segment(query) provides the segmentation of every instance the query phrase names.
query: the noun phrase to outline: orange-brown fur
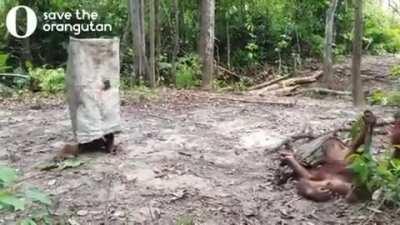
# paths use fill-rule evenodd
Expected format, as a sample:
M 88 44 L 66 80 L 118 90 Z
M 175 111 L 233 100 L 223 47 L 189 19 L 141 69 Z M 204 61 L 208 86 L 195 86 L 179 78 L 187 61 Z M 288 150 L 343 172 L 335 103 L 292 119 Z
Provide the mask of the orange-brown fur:
M 394 125 L 390 130 L 390 141 L 391 143 L 394 147 L 393 158 L 400 159 L 400 115 L 397 113 L 395 116 L 395 120 Z
M 330 200 L 336 195 L 344 196 L 349 199 L 353 197 L 352 172 L 347 167 L 349 161 L 346 160 L 347 156 L 355 152 L 363 144 L 369 141 L 371 137 L 373 127 L 376 122 L 376 118 L 371 111 L 365 111 L 363 116 L 364 126 L 359 135 L 348 148 L 343 142 L 336 138 L 331 138 L 326 141 L 322 147 L 324 152 L 322 164 L 315 168 L 307 169 L 297 161 L 292 153 L 282 153 L 281 157 L 294 171 L 299 179 L 296 187 L 299 194 L 311 200 L 321 202 Z

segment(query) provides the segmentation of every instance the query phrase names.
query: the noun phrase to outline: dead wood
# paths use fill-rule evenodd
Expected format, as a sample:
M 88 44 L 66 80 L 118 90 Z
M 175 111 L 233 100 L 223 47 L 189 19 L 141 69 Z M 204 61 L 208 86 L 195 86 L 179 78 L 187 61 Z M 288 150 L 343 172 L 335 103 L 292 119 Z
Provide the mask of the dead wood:
M 258 84 L 249 88 L 249 91 L 260 89 L 265 87 L 270 86 L 279 82 L 288 78 L 289 78 L 290 75 L 287 75 L 283 76 L 267 81 L 260 84 Z
M 240 98 L 231 96 L 209 95 L 203 96 L 205 95 L 191 94 L 193 96 L 199 98 L 206 98 L 209 100 L 224 100 L 238 102 L 249 103 L 260 104 L 271 105 L 275 105 L 287 107 L 293 107 L 295 106 L 295 102 L 291 102 L 273 101 L 267 101 L 263 99 L 257 99 L 251 98 L 253 99 L 245 98 Z
M 276 102 L 261 100 L 254 100 L 242 98 L 229 97 L 223 96 L 215 96 L 211 97 L 207 97 L 211 100 L 224 100 L 240 102 L 249 103 L 261 104 L 272 105 L 278 105 L 288 107 L 294 107 L 295 105 L 295 103 L 289 102 Z M 200 96 L 203 97 L 204 99 L 204 96 Z
M 296 86 L 286 87 L 284 87 L 280 89 L 275 90 L 270 92 L 265 93 L 269 95 L 280 96 L 290 96 L 295 94 L 297 89 L 301 86 L 297 85 L 294 85 Z
M 280 144 L 276 146 L 273 147 L 275 148 L 268 149 L 266 150 L 274 152 L 278 150 L 284 146 L 288 146 L 289 149 L 293 148 L 292 147 L 293 142 L 295 142 L 302 139 L 315 139 L 315 136 L 310 133 L 303 134 L 305 133 L 302 132 L 288 137 L 282 140 Z
M 345 96 L 349 96 L 352 94 L 349 92 L 345 91 L 341 91 L 329 89 L 323 88 L 308 88 L 300 90 L 294 94 L 298 95 L 297 94 L 311 93 L 320 94 L 328 95 Z
M 319 137 L 315 139 L 296 148 L 296 155 L 300 161 L 304 163 L 309 166 L 314 166 L 319 164 L 322 162 L 324 151 L 323 146 L 325 142 L 333 137 L 333 134 L 328 134 Z
M 312 75 L 305 77 L 298 77 L 287 79 L 281 80 L 263 88 L 251 91 L 251 93 L 260 95 L 261 94 L 266 94 L 269 92 L 289 87 L 316 82 L 323 74 L 323 71 L 315 71 Z M 298 87 L 294 88 L 295 89 Z M 279 90 L 278 93 L 280 92 Z M 270 93 L 273 94 L 275 93 Z
M 219 65 L 218 66 L 218 70 L 220 70 L 225 73 L 229 75 L 233 76 L 240 79 L 241 77 L 241 76 L 232 71 L 229 70 Z
M 315 82 L 323 75 L 323 71 L 315 71 L 311 76 L 303 77 L 298 77 L 285 80 L 282 83 L 281 81 L 282 86 L 292 86 L 297 85 L 306 84 L 310 83 Z

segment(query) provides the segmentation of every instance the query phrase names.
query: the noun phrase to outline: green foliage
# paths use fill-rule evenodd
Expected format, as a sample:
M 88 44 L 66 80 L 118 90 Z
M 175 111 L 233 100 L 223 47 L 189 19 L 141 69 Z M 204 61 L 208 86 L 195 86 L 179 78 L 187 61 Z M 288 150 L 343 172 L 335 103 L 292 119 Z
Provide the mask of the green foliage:
M 352 157 L 353 161 L 350 167 L 355 175 L 355 180 L 357 187 L 366 192 L 373 195 L 374 200 L 379 200 L 383 201 L 387 203 L 394 204 L 400 207 L 400 160 L 394 159 L 388 155 L 384 155 L 381 159 L 376 160 L 369 154 L 366 153 L 361 155 L 353 155 Z
M 220 91 L 230 91 L 239 92 L 246 91 L 251 84 L 250 84 L 249 80 L 243 78 L 238 81 L 234 82 L 228 82 L 224 80 L 218 80 L 214 81 L 214 86 Z
M 400 25 L 399 21 L 393 20 L 392 14 L 389 14 L 379 7 L 372 3 L 368 3 L 366 8 L 364 41 L 367 48 L 373 53 L 378 54 L 391 53 L 395 53 L 400 51 Z
M 21 183 L 16 182 L 19 176 L 16 170 L 5 166 L 0 166 L 0 214 L 18 212 L 22 215 L 32 215 L 34 211 L 40 210 L 45 211 L 44 216 L 48 213 L 47 207 L 52 204 L 50 199 L 48 195 L 42 192 L 38 189 L 33 187 L 23 187 Z M 38 218 L 25 218 L 19 224 L 36 224 Z
M 200 64 L 199 59 L 197 55 L 192 54 L 181 58 L 179 58 L 177 67 L 176 78 L 176 87 L 179 89 L 189 89 L 199 85 L 200 83 L 200 75 L 201 73 L 200 68 Z
M 385 92 L 381 90 L 375 90 L 368 99 L 371 104 L 375 105 L 394 106 L 400 106 L 400 92 L 398 91 L 393 91 Z
M 355 140 L 359 134 L 362 129 L 364 125 L 364 123 L 362 117 L 360 116 L 352 125 L 350 132 L 350 136 L 351 140 Z
M 16 171 L 16 170 L 13 169 L 8 167 L 2 166 L 0 166 L 0 188 L 5 188 L 5 187 L 10 185 L 11 184 L 17 179 L 18 175 Z
M 393 67 L 390 72 L 391 76 L 398 78 L 400 78 L 400 65 L 397 65 Z
M 5 70 L 9 68 L 11 67 L 7 66 L 7 61 L 9 57 L 9 54 L 4 53 L 0 52 L 0 73 L 3 72 L 7 71 Z
M 31 80 L 32 83 L 31 88 L 35 91 L 43 91 L 51 93 L 56 93 L 64 90 L 65 88 L 65 74 L 64 69 L 61 68 L 57 69 L 35 68 L 29 68 L 29 73 L 32 79 Z
M 179 217 L 176 222 L 176 225 L 194 225 L 193 217 L 185 215 L 180 217 Z

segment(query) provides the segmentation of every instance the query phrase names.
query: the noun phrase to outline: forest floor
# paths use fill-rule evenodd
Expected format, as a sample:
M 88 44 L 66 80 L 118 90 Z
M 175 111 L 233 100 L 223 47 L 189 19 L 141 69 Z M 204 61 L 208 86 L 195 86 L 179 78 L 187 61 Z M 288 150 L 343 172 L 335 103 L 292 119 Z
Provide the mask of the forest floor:
M 0 116 L 0 162 L 19 168 L 30 183 L 51 194 L 56 203 L 54 213 L 69 219 L 71 223 L 86 225 L 110 224 L 114 225 L 125 224 L 189 225 L 188 221 L 193 220 L 197 224 L 214 225 L 301 224 L 305 225 L 334 224 L 400 224 L 400 218 L 396 211 L 379 211 L 362 203 L 348 204 L 340 199 L 326 203 L 315 203 L 302 198 L 295 192 L 293 180 L 282 186 L 277 185 L 274 179 L 279 165 L 279 151 L 274 149 L 289 137 L 304 130 L 311 130 L 315 136 L 341 127 L 357 118 L 362 111 L 353 109 L 350 100 L 331 97 L 322 98 L 296 97 L 265 97 L 257 103 L 254 96 L 210 93 L 195 91 L 159 90 L 157 101 L 133 101 L 133 96 L 125 95 L 122 108 L 123 130 L 116 138 L 122 150 L 116 155 L 97 153 L 78 156 L 84 163 L 81 167 L 51 171 L 41 171 L 36 166 L 51 159 L 64 143 L 73 141 L 67 105 L 58 100 L 44 100 L 38 105 L 37 100 L 15 101 L 1 101 Z M 400 60 L 393 57 L 367 57 L 363 66 L 364 75 L 388 78 L 389 68 Z M 389 120 L 395 108 L 374 106 L 369 108 L 382 119 Z M 385 136 L 376 136 L 374 146 L 382 150 L 388 144 Z M 11 224 L 16 218 L 14 214 L 0 218 L 0 224 Z M 348 65 L 343 64 L 344 76 L 349 77 Z

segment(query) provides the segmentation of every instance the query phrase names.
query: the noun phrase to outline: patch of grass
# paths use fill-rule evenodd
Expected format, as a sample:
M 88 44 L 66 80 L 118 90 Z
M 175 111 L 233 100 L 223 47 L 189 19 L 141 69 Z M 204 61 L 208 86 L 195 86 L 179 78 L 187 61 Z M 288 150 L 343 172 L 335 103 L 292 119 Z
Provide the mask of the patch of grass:
M 375 90 L 368 98 L 369 102 L 373 105 L 395 106 L 400 106 L 400 91 L 395 91 L 385 92 L 381 90 Z
M 50 93 L 57 93 L 63 91 L 65 88 L 65 73 L 64 69 L 60 68 L 56 69 L 48 69 L 44 67 L 42 68 L 31 68 L 33 67 L 29 68 L 29 73 L 32 79 L 31 80 L 31 90 L 34 91 L 42 91 Z
M 215 86 L 217 90 L 222 92 L 226 91 L 241 92 L 248 90 L 249 85 L 250 86 L 248 81 L 244 79 L 237 82 L 231 82 L 229 83 L 223 80 L 215 80 L 214 83 L 214 88 Z
M 199 57 L 197 55 L 191 54 L 184 57 L 179 58 L 175 78 L 176 87 L 179 89 L 191 89 L 195 87 L 200 85 L 200 74 L 201 74 Z
M 130 81 L 124 80 L 123 79 L 121 87 L 122 91 L 123 99 L 130 102 L 135 102 L 152 101 L 156 100 L 160 97 L 159 96 L 157 92 L 157 89 L 152 89 L 142 84 L 140 85 L 130 85 Z
M 400 78 L 400 65 L 398 65 L 393 67 L 392 67 L 390 72 L 391 76 L 396 78 Z
M 181 216 L 177 219 L 176 224 L 177 225 L 194 225 L 194 221 L 192 216 L 184 215 L 182 216 Z
M 5 166 L 0 165 L 0 217 L 4 216 L 4 214 L 17 213 L 20 215 L 24 215 L 17 224 L 27 224 L 31 225 L 42 224 L 51 224 L 50 212 L 48 208 L 53 204 L 47 194 L 34 187 L 18 182 L 20 176 L 15 169 Z
M 351 168 L 355 175 L 355 179 L 357 187 L 364 192 L 368 193 L 369 196 L 371 196 L 372 200 L 378 201 L 390 205 L 400 206 L 400 160 L 394 159 L 388 154 L 383 155 L 382 157 L 376 160 L 368 153 L 365 153 L 361 155 L 355 155 L 351 156 L 352 160 Z

